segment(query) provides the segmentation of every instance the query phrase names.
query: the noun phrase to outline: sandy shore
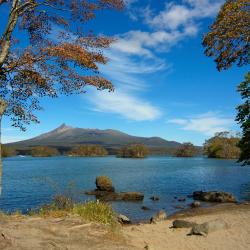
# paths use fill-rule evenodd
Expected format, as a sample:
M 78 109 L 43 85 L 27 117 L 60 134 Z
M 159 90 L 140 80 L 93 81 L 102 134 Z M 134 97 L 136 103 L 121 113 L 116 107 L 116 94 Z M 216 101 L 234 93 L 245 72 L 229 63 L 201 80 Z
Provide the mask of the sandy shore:
M 91 223 L 85 224 L 77 217 L 57 218 L 47 218 L 16 216 L 1 216 L 0 221 L 0 249 L 3 250 L 53 250 L 83 250 L 87 249 L 94 250 L 141 250 L 146 249 L 145 246 L 153 250 L 165 250 L 169 249 L 176 250 L 199 250 L 203 249 L 212 250 L 246 250 L 250 249 L 250 205 L 233 205 L 222 205 L 207 209 L 195 209 L 182 212 L 172 216 L 168 220 L 154 224 L 148 224 L 134 225 L 123 227 L 119 235 L 114 235 L 108 232 L 105 227 Z M 230 226 L 228 229 L 215 232 L 210 234 L 206 237 L 200 236 L 187 236 L 189 229 L 170 229 L 172 221 L 177 218 L 185 218 L 185 220 L 201 223 L 219 218 L 225 220 Z

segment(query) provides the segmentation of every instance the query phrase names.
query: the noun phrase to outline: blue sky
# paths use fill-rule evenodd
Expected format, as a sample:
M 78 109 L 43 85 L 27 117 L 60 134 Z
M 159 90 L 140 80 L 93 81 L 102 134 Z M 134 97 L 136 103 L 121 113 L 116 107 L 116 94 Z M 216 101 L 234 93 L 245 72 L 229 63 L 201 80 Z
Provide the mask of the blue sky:
M 105 91 L 101 92 L 89 87 L 86 94 L 53 99 L 45 98 L 40 101 L 44 109 L 38 113 L 40 124 L 30 125 L 25 133 L 12 127 L 8 118 L 4 118 L 3 125 L 3 142 L 17 141 L 29 138 L 51 130 L 63 123 L 76 127 L 104 129 L 108 128 L 117 129 L 133 135 L 144 136 L 159 136 L 165 139 L 183 142 L 190 142 L 201 146 L 205 139 L 209 138 L 216 132 L 228 130 L 233 131 L 240 131 L 234 119 L 236 113 L 235 108 L 241 101 L 236 89 L 237 84 L 242 81 L 247 69 L 234 67 L 227 71 L 218 72 L 212 59 L 205 56 L 201 45 L 202 37 L 214 19 L 223 1 L 217 0 L 188 0 L 176 1 L 126 0 L 127 8 L 122 12 L 106 11 L 98 14 L 98 18 L 88 24 L 88 28 L 94 30 L 96 34 L 104 34 L 117 37 L 117 41 L 104 53 L 110 60 L 107 65 L 100 67 L 100 70 L 105 77 L 112 80 L 116 90 L 112 94 Z

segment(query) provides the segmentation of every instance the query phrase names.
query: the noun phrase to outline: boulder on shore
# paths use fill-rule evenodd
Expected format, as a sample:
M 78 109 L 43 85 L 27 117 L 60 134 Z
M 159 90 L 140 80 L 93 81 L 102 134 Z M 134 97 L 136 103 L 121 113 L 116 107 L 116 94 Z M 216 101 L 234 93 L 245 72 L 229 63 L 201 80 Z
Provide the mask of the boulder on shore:
M 120 213 L 117 217 L 119 223 L 124 224 L 130 224 L 131 223 L 130 219 L 126 216 L 121 214 Z
M 191 208 L 198 208 L 202 205 L 201 204 L 199 201 L 195 201 L 190 204 Z
M 236 202 L 236 198 L 231 194 L 226 192 L 212 191 L 205 192 L 201 191 L 195 191 L 194 193 L 193 191 L 193 196 L 194 200 L 198 200 L 208 202 L 213 202 L 228 203 L 232 202 L 232 203 Z
M 96 178 L 96 182 L 95 182 L 97 190 L 99 191 L 114 192 L 115 190 L 115 189 L 112 184 L 112 182 L 110 178 L 106 176 L 99 176 L 97 177 Z
M 195 226 L 196 225 L 198 224 L 196 223 L 183 220 L 174 220 L 173 223 L 173 228 L 191 228 Z
M 190 235 L 200 235 L 205 236 L 209 233 L 224 229 L 227 229 L 228 227 L 227 223 L 224 220 L 218 219 L 216 220 L 215 220 L 203 223 L 204 224 L 197 224 L 193 226 L 189 234 Z

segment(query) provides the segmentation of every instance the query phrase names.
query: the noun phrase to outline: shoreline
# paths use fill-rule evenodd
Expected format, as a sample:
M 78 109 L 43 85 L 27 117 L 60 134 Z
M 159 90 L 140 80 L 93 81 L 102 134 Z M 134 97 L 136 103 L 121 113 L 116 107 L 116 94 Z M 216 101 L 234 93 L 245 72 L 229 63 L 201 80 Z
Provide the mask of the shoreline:
M 237 249 L 242 250 L 250 249 L 250 202 L 246 202 L 239 204 L 220 204 L 213 207 L 189 209 L 182 211 L 170 216 L 165 220 L 152 224 L 132 224 L 123 226 L 116 232 L 112 232 L 108 230 L 107 226 L 95 223 L 91 223 L 84 221 L 78 216 L 69 215 L 58 218 L 52 217 L 31 216 L 17 215 L 2 215 L 0 225 L 0 250 L 29 250 L 33 249 L 40 250 L 50 249 L 61 250 L 139 250 L 147 249 L 154 250 L 164 250 L 168 249 L 179 250 L 198 250 L 202 249 L 213 250 L 233 250 Z M 171 229 L 172 221 L 179 218 L 198 223 L 202 223 L 219 218 L 224 220 L 229 226 L 229 228 L 214 232 L 205 237 L 201 236 L 187 236 L 190 230 L 186 228 L 176 229 Z

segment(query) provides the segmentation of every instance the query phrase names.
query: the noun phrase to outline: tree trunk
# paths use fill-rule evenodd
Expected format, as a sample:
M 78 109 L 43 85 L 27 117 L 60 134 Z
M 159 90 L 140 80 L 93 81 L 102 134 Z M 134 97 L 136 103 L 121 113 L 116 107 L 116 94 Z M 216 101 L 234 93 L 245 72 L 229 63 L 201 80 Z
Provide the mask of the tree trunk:
M 3 115 L 6 109 L 7 105 L 6 101 L 4 101 L 1 97 L 0 100 L 0 197 L 2 194 L 2 171 L 3 173 L 2 168 L 2 148 L 1 133 L 1 124 Z

